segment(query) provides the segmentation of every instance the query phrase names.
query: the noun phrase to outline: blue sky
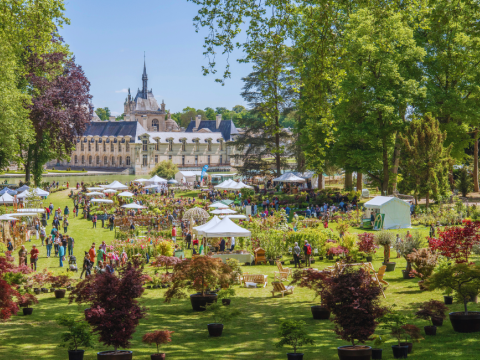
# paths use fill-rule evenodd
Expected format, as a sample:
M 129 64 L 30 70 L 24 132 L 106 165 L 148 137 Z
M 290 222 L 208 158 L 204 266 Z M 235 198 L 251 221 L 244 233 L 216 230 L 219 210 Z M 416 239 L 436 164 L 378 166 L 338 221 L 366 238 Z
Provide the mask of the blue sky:
M 187 106 L 204 109 L 206 107 L 226 107 L 230 109 L 237 104 L 246 105 L 240 95 L 243 83 L 240 78 L 249 74 L 250 66 L 230 60 L 232 76 L 223 87 L 214 81 L 215 76 L 202 76 L 201 66 L 208 64 L 203 55 L 203 39 L 206 31 L 195 33 L 192 21 L 198 10 L 197 6 L 185 0 L 145 0 L 137 1 L 115 0 L 66 0 L 66 15 L 71 21 L 71 25 L 66 25 L 60 32 L 76 58 L 76 62 L 82 66 L 91 84 L 91 92 L 95 107 L 109 107 L 113 114 L 117 115 L 123 112 L 123 105 L 126 95 L 126 89 L 130 87 L 133 96 L 141 85 L 141 77 L 143 69 L 143 55 L 145 50 L 148 76 L 148 87 L 153 88 L 153 92 L 159 103 L 163 98 L 167 108 L 172 112 L 180 111 Z M 224 66 L 226 58 L 218 55 L 217 63 Z M 241 55 L 237 52 L 234 59 Z

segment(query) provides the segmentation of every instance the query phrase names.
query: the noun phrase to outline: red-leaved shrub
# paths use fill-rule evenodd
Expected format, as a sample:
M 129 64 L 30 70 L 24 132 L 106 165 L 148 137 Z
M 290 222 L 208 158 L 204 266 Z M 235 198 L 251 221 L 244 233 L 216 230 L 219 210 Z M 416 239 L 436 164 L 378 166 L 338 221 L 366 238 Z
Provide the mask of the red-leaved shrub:
M 171 342 L 171 334 L 175 332 L 172 331 L 164 330 L 162 331 L 157 331 L 149 333 L 144 334 L 142 338 L 142 342 L 148 344 L 148 345 L 155 344 L 156 344 L 157 348 L 157 355 L 159 352 L 159 346 L 166 343 Z

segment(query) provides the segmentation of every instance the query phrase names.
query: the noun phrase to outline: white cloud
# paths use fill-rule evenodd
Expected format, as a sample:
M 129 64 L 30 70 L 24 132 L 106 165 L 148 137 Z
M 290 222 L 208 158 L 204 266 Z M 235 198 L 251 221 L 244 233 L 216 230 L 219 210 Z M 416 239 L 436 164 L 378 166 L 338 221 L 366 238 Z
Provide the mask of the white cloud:
M 125 89 L 114 91 L 117 93 L 127 93 L 128 91 L 128 89 L 124 88 Z

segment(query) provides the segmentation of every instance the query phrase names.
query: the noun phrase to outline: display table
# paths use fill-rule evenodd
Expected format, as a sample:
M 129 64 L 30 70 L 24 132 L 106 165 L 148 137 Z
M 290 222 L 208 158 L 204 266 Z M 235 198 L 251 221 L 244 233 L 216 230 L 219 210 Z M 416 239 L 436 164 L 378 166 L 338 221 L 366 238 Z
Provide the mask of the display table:
M 220 258 L 225 264 L 227 259 L 235 259 L 239 261 L 241 263 L 250 263 L 254 260 L 254 256 L 250 254 L 237 254 L 234 253 L 230 254 L 215 254 L 210 257 L 216 258 Z

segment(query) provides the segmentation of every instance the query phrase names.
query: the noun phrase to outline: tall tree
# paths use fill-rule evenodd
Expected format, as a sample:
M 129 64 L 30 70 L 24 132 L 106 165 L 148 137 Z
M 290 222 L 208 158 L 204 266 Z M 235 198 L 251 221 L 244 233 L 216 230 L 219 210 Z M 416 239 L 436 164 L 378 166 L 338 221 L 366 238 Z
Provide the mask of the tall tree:
M 109 118 L 111 115 L 110 109 L 107 107 L 103 108 L 97 108 L 95 111 L 95 112 L 101 120 L 106 121 L 104 120 L 109 120 Z
M 409 123 L 404 135 L 400 135 L 403 143 L 403 148 L 401 154 L 401 168 L 402 180 L 399 186 L 402 191 L 409 192 L 413 192 L 416 200 L 420 197 L 426 196 L 426 205 L 428 208 L 430 199 L 437 199 L 439 195 L 445 195 L 449 189 L 448 175 L 453 163 L 450 154 L 453 144 L 446 148 L 444 146 L 447 134 L 441 131 L 439 126 L 439 122 L 428 113 L 421 119 L 415 119 Z

